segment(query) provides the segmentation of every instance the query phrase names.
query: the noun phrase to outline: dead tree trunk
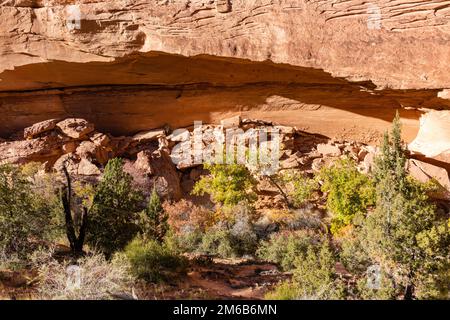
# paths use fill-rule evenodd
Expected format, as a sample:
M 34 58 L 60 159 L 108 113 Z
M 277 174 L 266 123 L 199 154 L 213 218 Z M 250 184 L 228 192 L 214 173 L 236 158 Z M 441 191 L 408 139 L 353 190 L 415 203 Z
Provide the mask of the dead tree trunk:
M 61 198 L 64 210 L 65 218 L 65 226 L 67 238 L 69 242 L 72 252 L 76 254 L 80 254 L 83 252 L 83 248 L 86 232 L 88 221 L 88 209 L 84 207 L 82 212 L 81 223 L 77 237 L 71 209 L 71 199 L 72 195 L 71 180 L 70 176 L 65 166 L 64 165 L 63 170 L 66 180 L 66 185 L 61 192 Z

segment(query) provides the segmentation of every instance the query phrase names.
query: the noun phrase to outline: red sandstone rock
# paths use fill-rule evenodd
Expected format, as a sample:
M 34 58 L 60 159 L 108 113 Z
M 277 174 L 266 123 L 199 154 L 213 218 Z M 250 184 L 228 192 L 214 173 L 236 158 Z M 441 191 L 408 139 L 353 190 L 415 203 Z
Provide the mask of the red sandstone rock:
M 49 119 L 51 120 L 42 121 L 24 129 L 24 138 L 27 139 L 33 138 L 35 136 L 40 134 L 51 130 L 54 129 L 59 120 L 56 119 Z
M 56 124 L 61 130 L 63 133 L 69 137 L 76 139 L 82 138 L 91 132 L 94 131 L 94 125 L 83 119 L 72 118 L 68 118 Z

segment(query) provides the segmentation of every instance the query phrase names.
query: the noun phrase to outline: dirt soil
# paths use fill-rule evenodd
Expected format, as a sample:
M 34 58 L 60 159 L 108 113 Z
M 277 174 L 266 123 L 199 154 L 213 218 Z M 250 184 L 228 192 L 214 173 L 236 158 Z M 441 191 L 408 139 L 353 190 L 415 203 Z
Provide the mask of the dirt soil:
M 276 265 L 269 263 L 238 259 L 234 260 L 226 259 L 214 259 L 209 263 L 193 263 L 188 271 L 186 276 L 179 279 L 170 284 L 160 285 L 149 285 L 143 286 L 137 288 L 137 294 L 140 299 L 214 299 L 229 300 L 252 299 L 263 299 L 265 294 L 278 283 L 289 278 L 289 274 L 283 273 L 279 271 Z

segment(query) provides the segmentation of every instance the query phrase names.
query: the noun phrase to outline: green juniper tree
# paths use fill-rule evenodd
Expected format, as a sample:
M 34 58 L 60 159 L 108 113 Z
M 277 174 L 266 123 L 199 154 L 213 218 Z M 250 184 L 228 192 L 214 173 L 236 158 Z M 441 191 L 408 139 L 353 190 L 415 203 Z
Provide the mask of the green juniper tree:
M 168 221 L 168 216 L 165 212 L 161 204 L 160 198 L 156 190 L 156 187 L 154 187 L 151 194 L 149 201 L 145 210 L 141 211 L 140 218 L 141 233 L 145 239 L 153 239 L 159 242 L 163 242 L 165 236 L 169 228 Z
M 137 218 L 137 213 L 140 211 L 143 199 L 142 194 L 132 187 L 132 177 L 127 173 L 123 171 L 123 161 L 118 158 L 114 158 L 106 165 L 102 179 L 96 188 L 91 211 L 87 235 L 87 242 L 96 247 L 109 256 L 117 250 L 124 248 L 128 242 L 132 240 L 139 230 L 135 222 Z
M 401 129 L 398 113 L 394 120 L 391 135 L 385 134 L 380 154 L 376 158 L 374 175 L 376 190 L 376 209 L 363 221 L 357 238 L 368 257 L 368 263 L 375 263 L 381 267 L 383 274 L 390 278 L 397 291 L 395 295 L 402 293 L 404 299 L 448 297 L 449 281 L 448 272 L 450 264 L 449 250 L 450 246 L 450 236 L 447 218 L 441 216 L 426 194 L 430 186 L 419 183 L 407 175 L 405 149 L 401 140 Z

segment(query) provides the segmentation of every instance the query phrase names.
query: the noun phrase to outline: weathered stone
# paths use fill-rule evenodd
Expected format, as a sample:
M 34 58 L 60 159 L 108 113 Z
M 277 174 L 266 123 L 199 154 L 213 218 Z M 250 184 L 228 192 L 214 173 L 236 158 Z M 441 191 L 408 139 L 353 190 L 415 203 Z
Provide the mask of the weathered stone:
M 443 168 L 415 159 L 411 159 L 408 163 L 409 165 L 409 171 L 411 175 L 417 179 L 422 182 L 427 182 L 431 179 L 435 179 L 438 183 L 449 191 L 450 191 L 450 182 L 449 173 Z
M 91 132 L 94 131 L 94 125 L 83 119 L 73 118 L 69 118 L 55 124 L 61 129 L 61 130 L 64 134 L 71 138 L 78 139 L 82 138 Z
M 56 119 L 52 119 L 44 121 L 32 125 L 32 126 L 28 127 L 24 129 L 24 138 L 26 139 L 30 139 L 40 134 L 51 130 L 54 129 L 59 120 Z
M 190 132 L 186 129 L 177 129 L 179 130 L 175 130 L 172 134 L 167 137 L 167 139 L 176 142 L 181 142 L 188 141 L 190 138 Z
M 221 125 L 222 125 L 224 129 L 237 128 L 240 126 L 241 122 L 241 118 L 239 115 L 233 117 L 221 120 Z
M 132 141 L 141 143 L 142 142 L 156 141 L 158 138 L 159 137 L 165 134 L 164 130 L 159 129 L 157 130 L 153 130 L 140 132 L 136 134 L 132 137 Z
M 140 152 L 137 159 L 133 165 L 136 171 L 133 175 L 140 176 L 138 179 L 145 180 L 151 179 L 152 182 L 147 181 L 148 184 L 154 185 L 157 189 L 159 195 L 167 199 L 178 200 L 181 198 L 182 194 L 180 183 L 180 179 L 177 171 L 168 154 L 162 150 L 158 150 L 153 152 L 145 151 Z
M 101 171 L 93 164 L 88 160 L 83 158 L 79 163 L 78 166 L 78 171 L 77 171 L 79 175 L 91 176 L 96 175 L 100 175 L 101 173 Z
M 78 173 L 78 164 L 80 160 L 75 154 L 71 153 L 70 154 L 66 154 L 62 155 L 59 159 L 57 159 L 53 166 L 54 170 L 61 174 L 63 174 L 63 169 L 65 166 L 69 174 L 73 175 L 77 175 Z M 63 176 L 62 179 L 66 179 Z
M 230 12 L 232 7 L 231 4 L 230 0 L 216 0 L 216 6 L 217 12 L 222 13 L 226 13 Z
M 135 162 L 134 163 L 135 168 L 139 170 L 141 172 L 149 175 L 154 174 L 151 164 L 151 156 L 148 152 L 142 151 L 137 154 L 137 158 Z
M 277 125 L 279 126 L 274 126 L 275 131 L 276 130 L 278 129 L 280 134 L 283 135 L 291 135 L 295 134 L 295 128 L 289 126 L 285 126 Z
M 44 162 L 48 161 L 53 162 L 63 154 L 62 147 L 65 141 L 56 136 L 47 136 L 34 139 L 0 143 L 0 162 L 5 163 L 5 162 L 12 163 L 25 163 L 33 161 L 40 162 Z
M 409 150 L 422 154 L 428 157 L 434 157 L 442 153 L 450 150 L 450 110 L 444 111 L 435 111 L 429 112 L 423 115 L 420 120 L 420 130 L 415 140 L 409 144 Z
M 363 170 L 361 170 L 365 173 L 370 173 L 373 169 L 375 161 L 375 154 L 373 153 L 368 153 L 365 157 L 363 161 L 363 167 L 362 165 Z
M 94 144 L 105 147 L 106 145 L 107 147 L 111 140 L 110 139 L 107 134 L 99 133 L 98 132 L 91 135 L 90 136 L 90 140 L 95 143 Z
M 368 151 L 363 149 L 361 149 L 358 154 L 358 159 L 359 161 L 363 161 L 366 156 L 368 153 Z
M 110 158 L 112 157 L 112 153 L 103 147 L 97 145 L 91 141 L 83 141 L 77 148 L 75 153 L 81 158 L 83 159 L 87 159 L 91 161 L 95 161 L 102 165 L 107 163 Z
M 321 158 L 317 158 L 312 161 L 312 169 L 317 172 L 321 170 L 321 169 L 325 164 L 324 160 Z
M 332 156 L 337 157 L 341 155 L 342 153 L 339 147 L 334 145 L 328 144 L 320 144 L 318 145 L 317 146 L 317 151 L 324 156 Z
M 70 142 L 65 143 L 62 147 L 63 152 L 66 153 L 74 153 L 77 148 L 79 144 L 77 142 L 73 141 L 68 141 Z

